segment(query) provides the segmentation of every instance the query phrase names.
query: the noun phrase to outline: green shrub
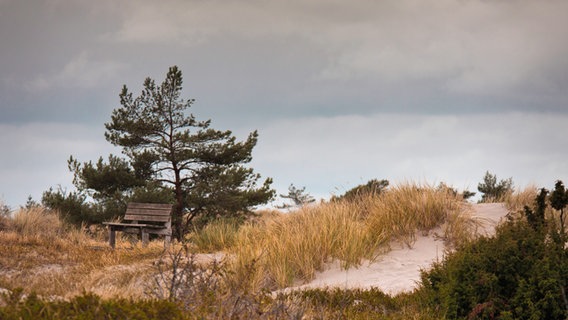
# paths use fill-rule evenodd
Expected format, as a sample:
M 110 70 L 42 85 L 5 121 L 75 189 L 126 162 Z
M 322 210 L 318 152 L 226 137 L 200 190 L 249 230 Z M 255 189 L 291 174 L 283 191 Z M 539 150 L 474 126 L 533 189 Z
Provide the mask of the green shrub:
M 503 179 L 497 182 L 497 175 L 492 174 L 487 171 L 483 179 L 483 182 L 478 184 L 478 191 L 482 193 L 482 197 L 481 202 L 485 203 L 496 202 L 502 202 L 507 199 L 505 198 L 509 195 L 514 191 L 512 178 Z
M 22 299 L 21 290 L 15 290 L 12 294 L 4 296 L 4 306 L 0 308 L 0 319 L 7 320 L 34 320 L 47 319 L 51 320 L 68 319 L 136 319 L 144 320 L 151 319 L 190 319 L 190 315 L 184 314 L 183 310 L 178 304 L 164 300 L 146 300 L 136 301 L 124 299 L 115 299 L 103 300 L 99 297 L 93 294 L 87 293 L 76 297 L 69 301 L 50 301 L 40 298 L 34 294 Z
M 545 231 L 533 229 L 526 221 L 510 221 L 497 229 L 496 237 L 490 238 L 483 237 L 476 241 L 463 246 L 440 263 L 435 264 L 431 270 L 422 274 L 422 291 L 428 299 L 430 307 L 439 306 L 446 318 L 454 319 L 477 318 L 487 319 L 492 318 L 529 319 L 564 319 L 568 316 L 564 293 L 566 288 L 565 277 L 568 271 L 568 251 L 551 240 Z
M 85 223 L 88 225 L 102 222 L 111 218 L 113 216 L 102 216 L 98 214 L 95 206 L 87 201 L 87 196 L 80 192 L 67 192 L 62 189 L 54 190 L 50 188 L 49 190 L 44 192 L 42 196 L 42 204 L 47 208 L 58 211 L 63 219 L 67 222 L 78 227 Z
M 365 289 L 334 289 L 328 288 L 326 289 L 314 289 L 290 292 L 289 296 L 299 298 L 298 300 L 304 305 L 305 314 L 307 319 L 410 319 L 440 319 L 439 314 L 420 303 L 421 297 L 419 293 L 404 293 L 393 297 L 386 294 L 377 288 Z
M 337 196 L 333 196 L 331 201 L 357 201 L 363 198 L 370 196 L 379 196 L 389 185 L 389 181 L 384 179 L 383 180 L 371 179 L 366 184 L 362 184 L 355 187 L 347 191 L 343 195 Z

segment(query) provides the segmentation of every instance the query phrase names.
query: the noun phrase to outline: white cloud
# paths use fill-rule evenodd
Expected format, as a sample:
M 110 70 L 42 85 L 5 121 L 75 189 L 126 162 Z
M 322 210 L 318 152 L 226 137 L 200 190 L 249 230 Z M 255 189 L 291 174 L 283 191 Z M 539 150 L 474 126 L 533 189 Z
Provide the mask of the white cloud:
M 81 88 L 92 88 L 100 85 L 111 79 L 114 79 L 125 66 L 121 63 L 113 61 L 102 61 L 92 60 L 86 52 L 83 52 L 72 59 L 60 70 L 51 74 L 40 74 L 26 84 L 25 87 L 29 92 L 42 92 L 54 87 Z
M 435 184 L 443 181 L 456 187 L 474 190 L 487 169 L 503 178 L 513 177 L 515 183 L 521 187 L 533 182 L 540 186 L 551 187 L 556 179 L 568 181 L 565 152 L 562 148 L 568 144 L 568 136 L 559 133 L 568 120 L 566 115 L 512 113 L 512 114 L 465 116 L 378 114 L 367 117 L 355 116 L 344 116 L 329 118 L 316 117 L 297 120 L 275 120 L 259 128 L 259 142 L 254 151 L 252 167 L 264 176 L 273 177 L 279 193 L 285 193 L 290 183 L 307 187 L 307 191 L 320 197 L 343 192 L 372 178 L 388 179 L 393 183 L 409 180 Z M 5 156 L 0 159 L 0 174 L 4 183 L 0 192 L 0 196 L 13 206 L 23 204 L 30 193 L 37 200 L 43 191 L 58 185 L 71 188 L 72 177 L 68 170 L 66 161 L 71 154 L 81 161 L 95 160 L 110 153 L 119 154 L 102 136 L 103 129 L 71 124 L 51 123 L 33 123 L 26 125 L 0 125 L 0 144 Z
M 509 114 L 468 116 L 441 116 L 384 114 L 367 117 L 347 116 L 328 118 L 309 118 L 298 121 L 278 121 L 260 129 L 260 141 L 255 153 L 255 168 L 264 175 L 274 177 L 278 188 L 284 193 L 290 182 L 300 186 L 306 185 L 308 190 L 321 194 L 331 193 L 337 188 L 342 190 L 375 178 L 385 178 L 395 182 L 407 180 L 431 183 L 444 182 L 474 191 L 486 170 L 496 173 L 500 178 L 512 177 L 519 186 L 535 183 L 547 187 L 557 179 L 568 181 L 568 169 L 565 165 L 565 155 L 558 147 L 568 145 L 568 136 L 558 134 L 558 129 L 564 127 L 568 120 L 568 116 L 513 113 Z
M 67 159 L 72 155 L 82 161 L 95 160 L 112 152 L 117 153 L 113 146 L 104 140 L 102 131 L 91 127 L 74 124 L 54 123 L 32 123 L 24 125 L 0 125 L 0 147 L 3 151 L 4 156 L 0 158 L 0 173 L 3 183 L 0 190 L 0 199 L 4 199 L 9 205 L 14 206 L 24 204 L 28 195 L 32 195 L 35 200 L 40 200 L 42 192 L 51 187 L 56 187 L 60 185 L 67 188 L 72 188 L 72 176 L 67 167 Z

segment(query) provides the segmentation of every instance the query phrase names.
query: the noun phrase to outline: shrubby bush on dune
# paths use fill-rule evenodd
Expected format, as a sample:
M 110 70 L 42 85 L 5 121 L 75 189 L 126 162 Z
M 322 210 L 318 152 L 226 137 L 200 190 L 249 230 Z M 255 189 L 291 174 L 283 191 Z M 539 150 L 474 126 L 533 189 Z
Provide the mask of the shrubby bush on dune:
M 525 207 L 525 216 L 513 217 L 498 228 L 495 236 L 490 238 L 484 237 L 461 246 L 442 262 L 434 264 L 433 269 L 422 274 L 422 294 L 427 297 L 430 308 L 438 308 L 443 317 L 453 319 L 493 318 L 508 319 L 566 319 L 568 315 L 567 285 L 568 261 L 567 237 L 557 219 L 558 212 L 549 211 L 549 215 L 545 215 L 548 199 L 546 189 L 542 189 L 535 199 L 534 208 Z M 562 209 L 559 204 L 553 209 Z

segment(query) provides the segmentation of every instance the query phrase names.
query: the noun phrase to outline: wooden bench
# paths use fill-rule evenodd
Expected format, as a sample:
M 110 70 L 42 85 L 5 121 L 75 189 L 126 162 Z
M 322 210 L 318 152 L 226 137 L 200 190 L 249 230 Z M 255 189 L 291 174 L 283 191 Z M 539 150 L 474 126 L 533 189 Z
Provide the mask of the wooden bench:
M 172 231 L 171 228 L 171 214 L 173 205 L 169 204 L 141 203 L 129 203 L 125 215 L 123 222 L 103 222 L 103 224 L 108 226 L 110 230 L 109 240 L 109 244 L 114 250 L 116 241 L 116 231 L 121 231 L 127 233 L 139 234 L 144 246 L 148 245 L 149 239 L 149 234 L 161 235 L 165 236 L 164 246 L 167 248 L 171 240 Z

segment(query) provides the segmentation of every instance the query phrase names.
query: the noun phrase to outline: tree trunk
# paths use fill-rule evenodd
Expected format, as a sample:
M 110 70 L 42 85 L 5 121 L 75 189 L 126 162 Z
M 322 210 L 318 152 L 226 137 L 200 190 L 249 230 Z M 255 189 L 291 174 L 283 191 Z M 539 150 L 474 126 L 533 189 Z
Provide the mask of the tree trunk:
M 174 164 L 175 176 L 175 194 L 176 204 L 174 207 L 173 217 L 174 223 L 174 236 L 178 241 L 182 241 L 185 231 L 183 225 L 183 192 L 182 188 L 180 172 Z

